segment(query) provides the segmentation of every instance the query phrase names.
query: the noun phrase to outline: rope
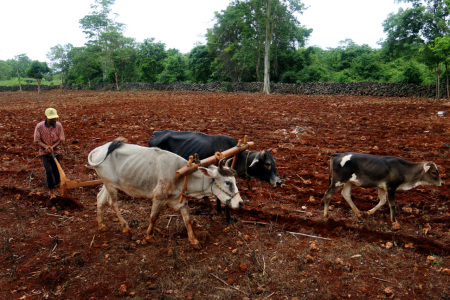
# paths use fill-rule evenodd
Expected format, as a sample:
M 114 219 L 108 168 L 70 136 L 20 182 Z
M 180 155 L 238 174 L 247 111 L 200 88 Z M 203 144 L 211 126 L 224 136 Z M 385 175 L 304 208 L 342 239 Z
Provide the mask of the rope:
M 232 200 L 231 199 L 235 197 L 238 193 L 239 192 L 237 192 L 233 194 L 230 193 L 224 190 L 216 183 L 215 179 L 212 179 L 211 186 L 211 193 L 218 198 L 212 191 L 212 184 L 214 183 L 215 186 L 224 193 L 230 197 L 230 199 L 226 201 L 228 202 Z
M 246 157 L 245 168 L 245 172 L 246 178 L 247 178 L 251 177 L 249 176 L 247 171 L 248 165 L 248 159 L 250 152 L 249 150 Z

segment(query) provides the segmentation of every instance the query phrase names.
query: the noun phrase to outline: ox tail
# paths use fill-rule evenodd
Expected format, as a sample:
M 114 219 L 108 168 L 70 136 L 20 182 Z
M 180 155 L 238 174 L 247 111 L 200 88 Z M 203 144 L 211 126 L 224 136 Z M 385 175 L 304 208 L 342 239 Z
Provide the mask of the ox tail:
M 108 147 L 107 152 L 105 156 L 101 162 L 94 164 L 91 159 L 92 151 L 88 158 L 89 164 L 92 168 L 94 168 L 98 166 L 104 162 L 109 155 L 110 154 L 116 149 L 120 147 L 122 144 L 126 142 L 126 139 L 122 137 L 119 137 L 112 141 L 110 145 Z
M 339 155 L 339 153 L 335 153 L 331 155 L 329 162 L 330 167 L 329 180 L 329 184 L 331 185 L 332 178 L 333 172 L 333 162 L 335 158 Z

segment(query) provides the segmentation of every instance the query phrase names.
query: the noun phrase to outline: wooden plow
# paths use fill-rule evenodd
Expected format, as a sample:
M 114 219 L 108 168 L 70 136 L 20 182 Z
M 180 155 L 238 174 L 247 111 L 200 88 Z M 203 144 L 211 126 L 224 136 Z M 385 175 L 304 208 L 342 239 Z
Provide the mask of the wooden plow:
M 241 140 L 239 140 L 237 146 L 231 148 L 222 152 L 216 152 L 215 155 L 204 159 L 199 162 L 198 160 L 198 156 L 196 153 L 196 160 L 194 163 L 194 157 L 190 155 L 189 159 L 188 164 L 184 167 L 176 171 L 176 177 L 180 178 L 184 177 L 183 187 L 182 192 L 180 196 L 179 203 L 181 203 L 186 195 L 187 184 L 189 179 L 189 175 L 197 170 L 199 166 L 206 167 L 213 164 L 217 164 L 222 158 L 228 158 L 234 155 L 232 166 L 234 166 L 238 153 L 248 149 L 255 144 L 252 142 L 247 142 L 247 135 L 244 138 L 244 143 L 241 143 Z
M 60 177 L 60 190 L 62 195 L 63 196 L 58 198 L 63 198 L 63 200 L 67 200 L 72 203 L 77 207 L 81 209 L 82 208 L 84 207 L 81 203 L 74 198 L 69 192 L 69 189 L 73 189 L 73 188 L 89 186 L 102 184 L 102 180 L 96 180 L 81 182 L 78 180 L 69 180 L 66 176 L 60 164 L 53 153 L 52 152 L 52 156 L 58 169 L 58 170 Z

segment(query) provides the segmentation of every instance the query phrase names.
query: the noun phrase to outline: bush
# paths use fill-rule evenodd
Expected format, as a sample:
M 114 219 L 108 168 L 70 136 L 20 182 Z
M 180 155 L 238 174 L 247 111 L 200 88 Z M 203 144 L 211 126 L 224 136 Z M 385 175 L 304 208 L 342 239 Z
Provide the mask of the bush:
M 233 88 L 231 83 L 229 82 L 222 82 L 222 86 L 221 90 L 224 92 L 233 92 Z
M 305 83 L 316 82 L 327 81 L 326 75 L 326 71 L 321 67 L 315 66 L 310 66 L 301 70 L 298 74 L 298 78 L 297 83 Z
M 288 71 L 284 73 L 283 73 L 281 77 L 281 82 L 284 83 L 296 83 L 298 79 L 298 74 L 294 71 Z

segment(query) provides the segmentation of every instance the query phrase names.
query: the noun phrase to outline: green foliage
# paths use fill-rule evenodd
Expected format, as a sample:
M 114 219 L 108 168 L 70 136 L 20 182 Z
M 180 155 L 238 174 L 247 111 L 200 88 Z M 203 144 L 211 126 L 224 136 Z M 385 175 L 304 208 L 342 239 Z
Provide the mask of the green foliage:
M 211 65 L 213 61 L 213 56 L 209 53 L 206 45 L 201 45 L 194 47 L 188 55 L 187 66 L 193 80 L 198 83 L 206 83 L 212 75 L 211 69 Z
M 136 56 L 136 66 L 139 76 L 138 81 L 143 82 L 153 83 L 157 81 L 159 75 L 164 69 L 164 61 L 168 55 L 165 49 L 165 44 L 161 43 L 162 42 L 155 43 L 153 38 L 149 39 L 145 39 L 143 43 L 138 44 Z
M 305 68 L 298 72 L 298 78 L 297 82 L 300 83 L 320 82 L 324 81 L 328 81 L 327 73 L 326 69 L 320 66 L 316 66 L 312 65 L 312 66 L 305 67 Z
M 286 58 L 288 52 L 294 50 L 296 45 L 303 46 L 311 31 L 301 26 L 294 14 L 299 13 L 304 9 L 304 5 L 299 1 L 295 0 L 287 1 L 270 1 L 248 0 L 246 1 L 233 1 L 222 13 L 216 13 L 216 23 L 213 28 L 208 29 L 207 36 L 209 53 L 214 56 L 213 69 L 213 76 L 219 80 L 242 81 L 261 81 L 264 67 L 265 43 L 270 43 L 270 65 L 273 66 L 271 73 L 277 78 L 287 70 L 282 69 L 289 64 L 279 64 L 278 54 Z M 267 16 L 268 4 L 272 9 L 268 20 Z M 270 31 L 265 30 L 268 23 Z M 269 34 L 268 39 L 266 41 L 266 34 Z
M 96 46 L 89 45 L 86 47 L 73 48 L 70 52 L 69 55 L 72 61 L 72 66 L 69 70 L 67 81 L 68 84 L 84 84 L 89 83 L 89 85 L 97 78 L 98 78 L 97 82 L 102 80 L 102 73 L 101 62 L 99 56 L 100 48 Z
M 443 37 L 437 37 L 434 41 L 434 45 L 431 46 L 431 49 L 436 56 L 438 57 L 439 61 L 441 61 L 449 65 L 450 61 L 450 36 L 445 36 Z
M 162 73 L 158 77 L 158 82 L 165 83 L 179 82 L 183 82 L 186 78 L 186 65 L 187 65 L 185 57 L 182 54 L 172 51 L 172 55 L 167 57 L 164 62 L 164 69 Z
M 288 71 L 284 73 L 283 73 L 281 77 L 281 82 L 284 83 L 295 83 L 299 80 L 297 72 L 293 71 Z
M 29 67 L 25 72 L 28 77 L 38 80 L 38 82 L 44 78 L 44 76 L 50 72 L 50 69 L 48 67 L 46 62 L 33 61 Z
M 28 68 L 31 63 L 31 61 L 25 54 L 16 55 L 14 59 L 7 60 L 6 63 L 11 66 L 11 77 L 13 77 L 17 76 L 18 78 L 26 76 L 25 73 L 26 69 Z
M 0 61 L 0 80 L 9 80 L 11 77 L 13 71 L 13 67 L 6 62 L 4 61 Z
M 233 88 L 231 83 L 229 82 L 224 81 L 223 83 L 222 81 L 222 85 L 221 83 L 222 87 L 221 90 L 224 92 L 233 92 Z

